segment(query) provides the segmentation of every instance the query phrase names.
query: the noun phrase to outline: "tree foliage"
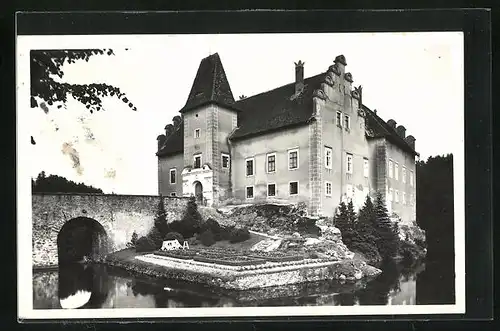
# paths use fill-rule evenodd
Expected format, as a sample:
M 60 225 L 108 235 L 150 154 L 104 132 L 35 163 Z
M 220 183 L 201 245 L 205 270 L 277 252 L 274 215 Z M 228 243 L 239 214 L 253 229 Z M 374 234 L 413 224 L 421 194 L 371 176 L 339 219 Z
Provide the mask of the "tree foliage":
M 83 104 L 90 112 L 102 110 L 102 98 L 108 96 L 118 98 L 129 106 L 133 111 L 137 110 L 133 104 L 119 88 L 114 86 L 102 83 L 81 84 L 67 83 L 62 81 L 64 76 L 63 65 L 70 64 L 80 61 L 84 61 L 88 62 L 91 57 L 97 55 L 104 55 L 111 56 L 115 54 L 112 49 L 78 49 L 73 50 L 31 50 L 30 55 L 31 95 L 31 108 L 39 106 L 37 99 L 45 102 L 49 105 L 60 103 L 56 106 L 60 109 L 67 100 L 69 94 L 76 100 Z
M 178 232 L 183 235 L 184 238 L 190 238 L 195 234 L 200 232 L 202 222 L 202 218 L 199 212 L 195 197 L 193 196 L 188 200 L 187 208 L 181 220 L 172 222 L 170 225 L 171 230 Z
M 337 215 L 335 217 L 335 225 L 341 232 L 343 242 L 348 248 L 351 244 L 355 235 L 354 223 L 356 218 L 352 201 L 350 201 L 347 205 L 343 202 L 340 203 Z
M 450 154 L 442 156 L 429 157 L 427 161 L 419 161 L 416 166 L 416 190 L 417 202 L 416 206 L 417 222 L 420 228 L 426 231 L 427 255 L 427 260 L 437 260 L 442 263 L 445 261 L 454 261 L 454 203 L 453 180 L 453 155 Z
M 388 260 L 394 258 L 398 251 L 399 245 L 398 226 L 390 220 L 384 198 L 379 191 L 376 196 L 375 206 L 375 210 L 376 220 L 375 226 L 377 237 L 377 244 L 378 250 L 380 254 L 384 260 Z
M 96 188 L 92 186 L 85 185 L 84 183 L 77 183 L 60 176 L 56 175 L 51 175 L 47 176 L 43 170 L 34 181 L 32 178 L 32 192 L 35 193 L 98 193 L 102 194 L 104 192 L 100 189 Z
M 166 218 L 166 212 L 164 204 L 164 201 L 162 196 L 160 196 L 160 200 L 158 204 L 154 221 L 154 227 L 157 229 L 163 239 L 170 231 L 170 228 L 168 224 L 168 222 Z
M 382 259 L 378 251 L 377 242 L 377 232 L 375 227 L 376 221 L 376 216 L 374 206 L 371 199 L 368 195 L 363 206 L 359 212 L 358 218 L 354 225 L 355 235 L 353 238 L 350 249 L 361 253 L 371 262 L 376 264 Z

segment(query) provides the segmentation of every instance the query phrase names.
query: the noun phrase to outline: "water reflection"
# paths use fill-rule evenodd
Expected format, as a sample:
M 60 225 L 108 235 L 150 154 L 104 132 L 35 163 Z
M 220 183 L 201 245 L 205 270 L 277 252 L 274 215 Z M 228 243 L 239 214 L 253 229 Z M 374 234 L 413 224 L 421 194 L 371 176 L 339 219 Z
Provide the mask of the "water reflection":
M 364 305 L 446 304 L 454 302 L 454 291 L 448 288 L 454 284 L 453 278 L 436 264 L 421 265 L 410 269 L 405 269 L 395 264 L 384 267 L 384 272 L 376 278 L 368 282 L 362 281 L 352 284 L 341 283 L 332 281 L 294 285 L 244 291 L 226 291 L 180 281 L 151 279 L 131 275 L 121 270 L 114 269 L 101 265 L 87 265 L 76 264 L 61 267 L 59 271 L 49 272 L 35 272 L 33 282 L 34 309 L 69 308 L 154 308 L 259 306 L 304 306 L 339 305 L 343 306 Z

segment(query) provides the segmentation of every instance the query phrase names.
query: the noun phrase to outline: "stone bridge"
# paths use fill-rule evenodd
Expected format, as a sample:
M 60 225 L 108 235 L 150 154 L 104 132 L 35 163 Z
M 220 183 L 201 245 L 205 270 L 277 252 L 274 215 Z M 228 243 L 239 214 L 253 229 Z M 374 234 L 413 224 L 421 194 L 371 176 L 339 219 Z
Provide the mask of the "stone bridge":
M 32 197 L 32 259 L 33 267 L 57 266 L 59 261 L 58 250 L 58 243 L 61 239 L 61 230 L 69 233 L 83 224 L 88 227 L 89 231 L 99 231 L 99 240 L 105 239 L 107 253 L 125 248 L 134 231 L 140 236 L 147 234 L 154 224 L 154 219 L 161 197 L 159 196 L 123 195 L 91 194 L 72 194 L 34 193 Z M 187 199 L 180 197 L 163 197 L 167 220 L 175 220 L 181 218 L 187 206 Z M 79 234 L 73 234 L 76 238 Z

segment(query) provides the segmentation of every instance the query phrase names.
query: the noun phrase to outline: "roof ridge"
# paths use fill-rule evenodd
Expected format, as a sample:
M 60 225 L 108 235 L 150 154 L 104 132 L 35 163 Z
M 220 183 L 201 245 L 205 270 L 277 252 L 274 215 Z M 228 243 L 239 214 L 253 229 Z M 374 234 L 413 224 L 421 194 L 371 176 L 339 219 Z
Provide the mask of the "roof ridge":
M 261 92 L 257 94 L 253 95 L 237 101 L 235 102 L 236 104 L 245 100 L 248 100 L 262 95 L 268 93 L 272 92 L 290 85 L 295 84 L 295 82 L 291 82 L 266 91 Z M 326 72 L 324 72 L 308 77 L 304 79 L 304 83 L 308 80 L 315 78 L 316 78 L 321 75 L 326 75 Z

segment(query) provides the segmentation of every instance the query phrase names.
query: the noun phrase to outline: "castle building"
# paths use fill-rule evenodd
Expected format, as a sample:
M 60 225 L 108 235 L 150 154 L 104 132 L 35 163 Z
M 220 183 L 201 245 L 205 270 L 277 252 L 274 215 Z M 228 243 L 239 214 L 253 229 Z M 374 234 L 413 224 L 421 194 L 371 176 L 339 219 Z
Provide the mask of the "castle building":
M 315 216 L 332 216 L 341 201 L 352 201 L 358 208 L 362 206 L 366 197 L 379 192 L 384 196 L 389 212 L 397 214 L 402 220 L 411 221 L 415 219 L 416 176 L 415 163 L 418 154 L 415 150 L 415 137 L 406 134 L 406 129 L 392 120 L 385 121 L 362 103 L 362 87 L 353 87 L 353 76 L 346 70 L 346 58 L 342 55 L 337 56 L 333 64 L 324 72 L 304 79 L 304 62 L 298 61 L 295 65 L 295 82 L 249 97 L 234 98 L 218 53 L 205 57 L 201 62 L 185 105 L 180 111 L 180 116 L 173 117 L 173 123 L 166 126 L 164 134 L 158 136 L 158 177 L 160 194 L 174 196 L 196 196 L 199 202 L 211 206 L 218 206 L 228 203 L 288 202 L 305 203 L 309 214 Z

